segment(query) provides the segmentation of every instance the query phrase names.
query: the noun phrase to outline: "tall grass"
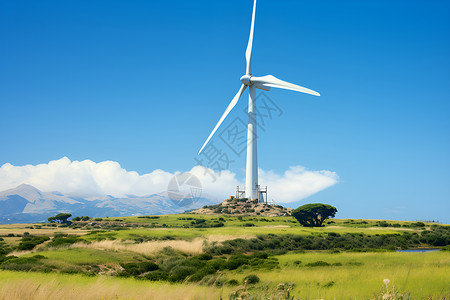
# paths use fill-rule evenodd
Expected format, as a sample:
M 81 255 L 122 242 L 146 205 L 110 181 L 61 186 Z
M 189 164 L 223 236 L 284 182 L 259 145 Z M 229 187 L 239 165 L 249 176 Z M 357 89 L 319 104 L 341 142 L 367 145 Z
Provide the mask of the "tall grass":
M 319 252 L 317 253 L 293 254 L 278 256 L 282 268 L 278 270 L 256 272 L 262 282 L 292 282 L 296 284 L 292 294 L 301 299 L 374 299 L 376 295 L 383 287 L 383 279 L 390 279 L 390 286 L 395 286 L 396 290 L 405 291 L 411 294 L 411 299 L 450 299 L 450 254 L 444 252 L 422 253 L 398 253 L 394 252 L 380 253 L 345 253 L 335 254 Z M 308 264 L 318 261 L 328 262 L 331 266 L 314 267 L 307 267 Z M 241 280 L 246 274 L 235 274 L 236 279 Z M 331 265 L 338 263 L 343 264 L 338 266 Z
M 0 271 L 0 300 L 26 300 L 33 299 L 37 300 L 52 299 L 81 299 L 85 300 L 96 299 L 204 299 L 220 299 L 224 291 L 218 288 L 198 286 L 199 285 L 175 284 L 171 284 L 159 282 L 152 282 L 129 279 L 121 279 L 105 277 L 88 277 L 77 275 L 67 275 L 45 274 Z

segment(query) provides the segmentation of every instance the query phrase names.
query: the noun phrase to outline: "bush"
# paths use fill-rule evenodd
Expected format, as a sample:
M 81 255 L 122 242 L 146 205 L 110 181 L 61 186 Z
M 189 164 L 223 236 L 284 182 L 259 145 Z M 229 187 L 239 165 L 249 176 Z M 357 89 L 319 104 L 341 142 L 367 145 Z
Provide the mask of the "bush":
M 60 273 L 67 274 L 79 274 L 84 272 L 81 269 L 77 268 L 69 267 L 65 267 L 67 268 L 63 268 L 60 272 Z
M 317 261 L 315 262 L 314 262 L 306 264 L 307 267 L 314 267 L 329 266 L 330 264 L 326 262 L 322 261 Z
M 381 222 L 377 222 L 378 226 L 383 227 L 389 227 L 390 223 L 389 225 L 386 221 L 379 221 Z
M 60 235 L 55 235 L 51 242 L 50 241 L 48 245 L 51 247 L 58 247 L 70 245 L 79 242 L 84 242 L 86 241 L 82 239 L 77 236 L 69 236 L 65 237 Z
M 251 275 L 246 276 L 243 281 L 243 283 L 247 282 L 247 284 L 255 284 L 259 282 L 260 280 L 258 276 L 253 274 L 249 274 Z
M 227 280 L 226 285 L 232 286 L 236 286 L 240 284 L 239 283 L 236 279 L 232 279 L 228 281 Z
M 268 254 L 264 252 L 259 252 L 252 254 L 251 257 L 254 258 L 266 259 L 268 258 Z
M 43 271 L 44 266 L 42 266 L 42 262 L 39 261 L 45 257 L 41 255 L 36 255 L 32 257 L 19 257 L 11 256 L 3 258 L 0 262 L 1 262 L 0 269 L 6 270 L 19 271 Z
M 152 281 L 155 281 L 166 280 L 168 276 L 168 274 L 167 273 L 160 270 L 156 270 L 158 271 L 153 271 L 146 274 L 141 278 L 145 279 L 150 280 Z
M 336 283 L 334 281 L 330 281 L 326 283 L 322 286 L 327 288 L 329 287 L 331 287 Z
M 216 273 L 216 269 L 211 266 L 206 266 L 204 267 L 193 274 L 189 279 L 189 281 L 194 282 L 200 281 L 201 280 L 205 277 L 212 274 Z
M 133 263 L 122 263 L 121 265 L 125 270 L 125 271 L 131 275 L 137 276 L 142 274 L 148 272 L 154 271 L 159 269 L 158 265 L 152 262 L 147 261 L 149 262 Z
M 167 280 L 171 282 L 180 282 L 190 275 L 194 274 L 197 270 L 195 267 L 189 266 L 175 266 L 169 273 Z
M 411 226 L 414 227 L 425 227 L 425 223 L 421 222 L 414 222 L 416 223 L 411 223 Z
M 18 250 L 24 251 L 27 250 L 31 250 L 35 248 L 35 246 L 36 246 L 45 242 L 46 241 L 50 240 L 51 239 L 47 236 L 29 236 L 29 235 L 23 237 L 20 244 L 18 246 Z
M 226 263 L 224 264 L 224 268 L 229 270 L 233 270 L 236 269 L 241 266 L 249 263 L 249 261 L 248 257 L 242 254 L 238 254 L 230 257 Z
M 207 260 L 207 261 L 212 259 L 213 258 L 211 254 L 206 253 L 202 253 L 204 254 L 200 254 L 199 256 L 193 257 L 198 259 L 201 260 Z

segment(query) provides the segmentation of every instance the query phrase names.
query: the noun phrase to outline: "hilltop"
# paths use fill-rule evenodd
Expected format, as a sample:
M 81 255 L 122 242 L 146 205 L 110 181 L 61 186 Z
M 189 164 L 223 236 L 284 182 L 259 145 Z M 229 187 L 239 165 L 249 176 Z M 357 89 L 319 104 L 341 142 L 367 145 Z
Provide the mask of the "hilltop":
M 228 214 L 232 215 L 251 216 L 262 216 L 269 217 L 286 216 L 290 216 L 292 212 L 292 208 L 286 208 L 280 205 L 273 205 L 264 203 L 260 203 L 256 200 L 249 200 L 246 198 L 240 199 L 232 197 L 220 203 L 215 205 L 207 205 L 193 211 L 191 213 L 197 214 L 210 215 Z

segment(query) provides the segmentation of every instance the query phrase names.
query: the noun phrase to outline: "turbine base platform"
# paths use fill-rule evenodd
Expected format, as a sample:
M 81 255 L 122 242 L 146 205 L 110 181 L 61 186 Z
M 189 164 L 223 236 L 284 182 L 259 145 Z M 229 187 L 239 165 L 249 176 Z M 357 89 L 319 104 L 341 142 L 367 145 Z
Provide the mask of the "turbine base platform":
M 267 186 L 263 186 L 257 185 L 257 189 L 258 193 L 257 192 L 258 198 L 257 197 L 258 203 L 264 203 L 268 204 L 267 191 L 268 190 Z M 241 189 L 240 185 L 239 187 L 238 185 L 236 191 L 236 196 L 234 196 L 238 199 L 242 199 L 245 198 L 245 189 Z M 254 199 L 248 199 L 251 200 L 256 200 Z

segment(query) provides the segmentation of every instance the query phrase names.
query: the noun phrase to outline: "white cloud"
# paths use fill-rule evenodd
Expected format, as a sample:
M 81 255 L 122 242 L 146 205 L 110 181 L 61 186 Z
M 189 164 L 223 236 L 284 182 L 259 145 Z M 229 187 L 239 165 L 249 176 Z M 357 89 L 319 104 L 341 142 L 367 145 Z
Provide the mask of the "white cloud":
M 155 170 L 150 173 L 140 175 L 136 172 L 123 169 L 118 162 L 110 161 L 105 161 L 98 163 L 89 160 L 79 161 L 71 161 L 66 157 L 52 161 L 47 164 L 16 166 L 6 163 L 0 169 L 0 191 L 15 187 L 23 183 L 31 185 L 43 191 L 58 191 L 64 193 L 91 195 L 105 195 L 122 196 L 128 194 L 132 194 L 140 196 L 163 192 L 167 190 L 167 185 L 174 174 L 160 170 Z M 339 178 L 336 173 L 328 171 L 312 171 L 300 166 L 294 166 L 281 175 L 268 171 L 259 170 L 260 184 L 269 186 L 269 199 L 274 199 L 280 203 L 287 203 L 303 199 L 337 183 Z M 190 172 L 200 179 L 204 192 L 222 199 L 226 198 L 233 194 L 237 185 L 244 185 L 236 178 L 236 174 L 229 171 L 223 171 L 219 174 L 211 170 L 196 165 Z
M 288 203 L 301 200 L 306 198 L 337 183 L 340 177 L 335 172 L 327 171 L 311 171 L 301 166 L 293 166 L 282 175 L 275 174 L 273 171 L 267 171 L 259 170 L 259 180 L 262 185 L 268 185 L 269 200 L 273 198 L 276 202 L 284 203 Z

